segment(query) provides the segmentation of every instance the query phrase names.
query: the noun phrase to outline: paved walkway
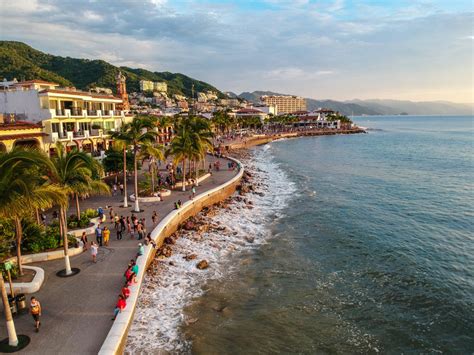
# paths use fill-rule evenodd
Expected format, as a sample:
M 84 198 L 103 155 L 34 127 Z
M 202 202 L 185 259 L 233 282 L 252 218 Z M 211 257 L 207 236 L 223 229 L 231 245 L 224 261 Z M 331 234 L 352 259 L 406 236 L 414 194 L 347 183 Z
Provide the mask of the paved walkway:
M 68 278 L 59 278 L 54 274 L 59 270 L 64 269 L 64 259 L 32 264 L 42 267 L 45 271 L 45 281 L 40 291 L 35 294 L 43 307 L 42 324 L 39 334 L 34 332 L 34 323 L 30 314 L 19 315 L 14 318 L 17 333 L 30 336 L 31 342 L 21 354 L 97 354 L 112 324 L 112 312 L 124 281 L 123 275 L 129 260 L 135 256 L 138 242 L 124 235 L 124 240 L 116 241 L 114 227 L 107 220 L 107 226 L 111 229 L 110 246 L 100 248 L 96 264 L 92 263 L 89 251 L 71 258 L 71 266 L 82 269 L 78 275 Z M 165 197 L 163 202 L 155 203 L 140 203 L 140 208 L 145 211 L 136 215 L 140 218 L 145 217 L 147 232 L 153 229 L 151 218 L 153 211 L 157 211 L 160 220 L 173 209 L 173 203 L 179 199 L 184 202 L 189 199 L 189 192 L 173 191 L 170 197 Z M 111 205 L 119 215 L 131 215 L 132 207 L 125 209 L 120 207 L 123 201 L 120 195 L 112 197 L 94 197 L 82 202 L 81 208 L 96 208 L 100 206 Z M 227 160 L 221 159 L 221 170 L 202 182 L 197 189 L 197 194 L 220 185 L 235 175 L 238 171 L 227 171 Z M 0 323 L 0 337 L 5 338 L 7 334 L 3 319 Z M 207 164 L 215 162 L 215 158 L 209 158 Z M 131 183 L 128 188 L 129 195 L 133 191 Z M 73 203 L 70 212 L 75 212 Z M 95 240 L 95 236 L 88 239 Z

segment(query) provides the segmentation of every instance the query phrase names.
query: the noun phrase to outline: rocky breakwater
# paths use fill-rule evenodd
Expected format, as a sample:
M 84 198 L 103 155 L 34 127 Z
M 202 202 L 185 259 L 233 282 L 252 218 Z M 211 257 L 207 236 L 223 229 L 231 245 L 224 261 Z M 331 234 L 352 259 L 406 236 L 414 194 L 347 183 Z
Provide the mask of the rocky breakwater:
M 196 319 L 189 319 L 182 310 L 195 298 L 203 294 L 203 288 L 207 280 L 218 279 L 238 269 L 239 263 L 233 259 L 243 252 L 252 250 L 264 241 L 264 229 L 260 223 L 257 214 L 265 211 L 261 205 L 267 193 L 267 185 L 261 181 L 265 181 L 265 172 L 254 165 L 250 164 L 242 179 L 234 195 L 219 203 L 205 208 L 195 216 L 188 219 L 180 225 L 177 231 L 165 239 L 163 245 L 158 249 L 155 257 L 147 271 L 144 284 L 137 307 L 134 321 L 129 332 L 126 352 L 146 352 L 169 351 L 174 352 L 189 351 L 191 345 L 180 332 L 180 326 L 200 321 Z M 241 152 L 240 158 L 250 158 L 249 152 Z

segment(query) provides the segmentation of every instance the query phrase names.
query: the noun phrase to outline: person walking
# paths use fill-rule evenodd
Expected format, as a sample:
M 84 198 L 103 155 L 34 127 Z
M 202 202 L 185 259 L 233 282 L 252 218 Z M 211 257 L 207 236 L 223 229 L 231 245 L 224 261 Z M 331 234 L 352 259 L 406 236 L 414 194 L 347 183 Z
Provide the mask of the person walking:
M 121 184 L 119 186 L 121 195 L 123 195 L 124 191 L 124 187 L 123 183 L 119 183 Z
M 156 211 L 154 211 L 152 215 L 152 221 L 153 225 L 155 225 L 157 220 L 158 216 Z
M 129 217 L 127 215 L 126 219 L 126 223 L 128 235 L 131 236 L 131 222 Z
M 117 241 L 118 240 L 122 240 L 123 236 L 122 233 L 122 229 L 117 229 L 116 234 Z
M 30 312 L 35 322 L 35 331 L 38 332 L 39 330 L 40 324 L 41 326 L 40 318 L 42 311 L 40 302 L 33 296 L 32 298 L 31 296 L 30 308 Z
M 81 236 L 81 240 L 83 244 L 84 251 L 86 251 L 88 248 L 88 239 L 85 231 L 84 231 Z
M 102 230 L 100 226 L 100 224 L 96 227 L 95 231 L 97 244 L 100 246 L 102 246 Z
M 121 232 L 125 231 L 126 229 L 126 221 L 124 216 L 121 216 L 120 219 L 120 228 Z
M 98 247 L 96 243 L 95 242 L 91 242 L 91 252 L 92 260 L 95 264 L 96 263 L 96 259 L 98 251 Z
M 143 225 L 140 223 L 138 223 L 137 228 L 138 236 L 138 240 L 144 239 L 143 238 Z
M 115 182 L 113 185 L 113 196 L 116 196 L 117 192 L 117 185 Z
M 196 194 L 196 188 L 194 184 L 192 187 L 192 198 L 193 200 Z
M 117 213 L 116 215 L 115 213 L 114 222 L 115 223 L 114 226 L 116 230 L 120 228 L 120 219 Z
M 110 235 L 110 231 L 105 225 L 103 232 L 103 238 L 105 246 L 108 246 L 109 244 Z

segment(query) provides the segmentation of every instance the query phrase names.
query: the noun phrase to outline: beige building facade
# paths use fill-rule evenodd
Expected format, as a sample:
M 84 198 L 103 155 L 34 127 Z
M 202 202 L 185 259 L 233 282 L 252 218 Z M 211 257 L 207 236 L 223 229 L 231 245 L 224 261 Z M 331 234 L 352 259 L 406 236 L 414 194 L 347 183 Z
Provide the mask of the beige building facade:
M 298 96 L 276 95 L 265 95 L 260 98 L 262 103 L 268 106 L 275 106 L 278 114 L 290 113 L 298 111 L 302 111 L 306 110 L 306 100 L 303 98 Z

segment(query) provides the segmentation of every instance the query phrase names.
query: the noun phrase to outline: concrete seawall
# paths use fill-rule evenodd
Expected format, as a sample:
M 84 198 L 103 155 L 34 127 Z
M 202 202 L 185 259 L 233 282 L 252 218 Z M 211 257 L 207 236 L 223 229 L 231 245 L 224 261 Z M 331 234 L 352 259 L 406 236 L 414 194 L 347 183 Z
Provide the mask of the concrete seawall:
M 237 175 L 225 183 L 212 189 L 198 195 L 192 200 L 185 202 L 179 210 L 174 210 L 167 215 L 154 229 L 151 233 L 151 236 L 160 247 L 163 243 L 165 238 L 173 234 L 184 221 L 200 212 L 203 208 L 217 203 L 232 195 L 235 191 L 241 180 L 244 170 L 243 165 L 238 161 L 231 158 L 227 158 L 236 162 L 239 170 Z M 144 255 L 137 258 L 137 264 L 140 270 L 137 277 L 137 284 L 130 287 L 131 294 L 127 301 L 127 306 L 123 312 L 119 313 L 106 338 L 99 352 L 100 355 L 122 354 L 125 347 L 129 329 L 133 321 L 135 310 L 146 270 L 154 259 L 156 250 L 150 246 L 146 246 Z

